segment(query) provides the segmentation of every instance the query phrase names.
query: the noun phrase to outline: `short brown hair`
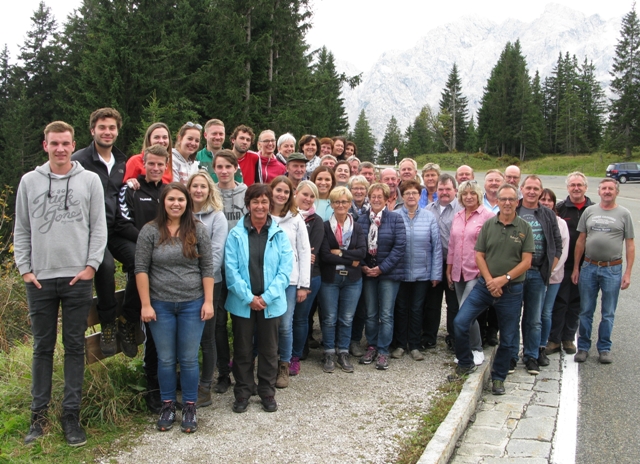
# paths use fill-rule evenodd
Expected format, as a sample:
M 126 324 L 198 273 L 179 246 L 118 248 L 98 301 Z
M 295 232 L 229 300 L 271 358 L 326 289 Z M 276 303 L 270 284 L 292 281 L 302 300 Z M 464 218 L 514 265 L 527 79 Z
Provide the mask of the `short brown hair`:
M 44 130 L 44 136 L 46 141 L 48 133 L 59 133 L 70 132 L 72 136 L 72 141 L 74 138 L 74 128 L 66 122 L 62 121 L 53 121 L 46 126 Z
M 385 200 L 386 202 L 390 197 L 390 189 L 388 185 L 381 182 L 378 182 L 373 184 L 369 187 L 368 194 L 369 198 L 370 197 L 373 191 L 376 190 L 382 190 Z
M 158 144 L 154 144 L 149 147 L 145 148 L 143 155 L 143 161 L 146 161 L 147 154 L 151 154 L 153 155 L 165 157 L 165 161 L 168 161 L 169 157 L 169 153 L 164 146 Z
M 224 159 L 226 160 L 236 168 L 238 168 L 238 162 L 237 158 L 234 153 L 230 150 L 226 149 L 223 149 L 216 153 L 213 160 L 213 167 L 215 168 L 216 159 L 219 157 Z
M 267 184 L 255 183 L 248 187 L 245 193 L 245 206 L 248 210 L 251 200 L 258 198 L 262 196 L 266 196 L 271 204 L 273 196 L 271 187 Z
M 404 195 L 404 192 L 409 189 L 413 188 L 417 190 L 419 195 L 420 194 L 421 194 L 424 187 L 417 181 L 415 180 L 407 180 L 409 181 L 404 181 L 400 184 L 399 188 L 401 195 Z
M 320 144 L 318 138 L 314 135 L 312 135 L 306 134 L 302 136 L 298 142 L 298 144 L 300 152 L 304 151 L 302 150 L 303 146 L 307 144 L 311 141 L 315 141 L 316 145 L 316 155 L 317 157 L 320 152 Z
M 120 114 L 116 109 L 108 107 L 104 107 L 94 111 L 90 116 L 89 122 L 90 130 L 94 129 L 98 120 L 107 118 L 111 118 L 115 119 L 118 130 L 122 127 L 122 118 Z
M 321 139 L 320 140 L 320 145 L 330 145 L 332 148 L 333 150 L 334 142 L 331 138 L 325 137 Z
M 245 132 L 249 134 L 251 138 L 251 142 L 253 143 L 255 136 L 254 132 L 253 131 L 249 126 L 244 125 L 240 125 L 235 128 L 230 137 L 230 140 L 235 140 L 240 132 Z

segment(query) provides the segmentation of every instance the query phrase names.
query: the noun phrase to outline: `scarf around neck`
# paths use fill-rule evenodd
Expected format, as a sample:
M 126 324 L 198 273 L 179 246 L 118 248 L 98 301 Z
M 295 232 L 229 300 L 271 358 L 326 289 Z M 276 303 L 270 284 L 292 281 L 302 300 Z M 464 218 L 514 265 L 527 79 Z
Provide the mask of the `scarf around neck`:
M 329 221 L 332 231 L 334 234 L 338 243 L 340 249 L 344 250 L 348 249 L 352 235 L 353 231 L 353 217 L 348 213 L 345 221 L 344 225 L 340 225 L 335 217 L 335 214 L 332 214 Z
M 378 230 L 381 223 L 382 212 L 386 209 L 386 205 L 382 210 L 375 214 L 372 210 L 369 213 L 369 218 L 371 222 L 368 235 L 368 246 L 369 254 L 373 256 L 377 255 L 378 245 Z

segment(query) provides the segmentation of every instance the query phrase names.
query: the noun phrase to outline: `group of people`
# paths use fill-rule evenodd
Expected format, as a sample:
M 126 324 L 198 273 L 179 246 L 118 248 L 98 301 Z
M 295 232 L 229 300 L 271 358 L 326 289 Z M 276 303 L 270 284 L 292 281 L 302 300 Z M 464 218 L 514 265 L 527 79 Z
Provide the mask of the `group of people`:
M 231 149 L 224 149 L 226 129 L 218 118 L 204 125 L 188 122 L 179 129 L 174 143 L 165 123 L 153 123 L 146 132 L 141 153 L 128 158 L 114 146 L 123 120 L 114 108 L 101 108 L 90 115 L 91 145 L 74 153 L 74 129 L 61 120 L 45 127 L 43 146 L 50 160 L 23 177 L 16 196 L 15 261 L 25 282 L 34 339 L 31 427 L 24 441 L 31 444 L 43 434 L 49 409 L 58 306 L 62 305 L 65 387 L 61 423 L 70 446 L 86 444 L 86 435 L 79 421 L 84 361 L 84 335 L 95 282 L 103 354 L 138 355 L 137 327 L 145 333 L 144 365 L 147 383 L 146 403 L 158 415 L 157 430 L 170 430 L 182 408 L 181 430 L 187 434 L 197 430 L 197 408 L 212 404 L 212 392 L 225 393 L 235 380 L 233 412 L 245 412 L 251 395 L 259 395 L 264 411 L 277 411 L 276 388 L 286 388 L 313 347 L 323 349 L 322 371 L 354 373 L 353 357 L 382 371 L 405 354 L 420 362 L 426 350 L 436 347 L 443 297 L 446 302 L 446 344 L 457 355 L 456 375 L 466 375 L 484 362 L 483 344 L 500 344 L 493 368 L 494 393 L 504 393 L 504 377 L 516 368 L 522 319 L 523 360 L 529 373 L 537 374 L 553 351 L 577 352 L 573 340 L 580 325 L 577 361 L 586 361 L 598 288 L 608 295 L 597 342 L 601 362 L 611 362 L 610 337 L 617 294 L 611 281 L 619 279 L 618 289 L 628 287 L 634 255 L 633 228 L 628 211 L 614 202 L 619 186 L 608 178 L 599 185 L 601 205 L 594 205 L 585 197 L 587 178 L 577 171 L 566 178 L 570 197 L 556 205 L 556 196 L 533 174 L 521 183 L 518 167 L 488 171 L 482 191 L 470 166 L 459 166 L 454 176 L 442 173 L 438 164 L 427 163 L 419 174 L 415 159 L 404 158 L 397 167 L 378 171 L 372 163 L 358 161 L 356 144 L 341 137 L 319 138 L 262 131 L 257 138 L 258 152 L 251 151 L 255 135 L 250 127 L 241 124 L 230 134 Z M 127 279 L 121 315 L 116 317 L 114 259 L 122 263 Z M 319 314 L 322 342 L 312 337 L 315 311 Z M 621 274 L 622 241 L 626 243 L 627 270 Z M 233 354 L 231 358 L 227 320 L 232 319 Z

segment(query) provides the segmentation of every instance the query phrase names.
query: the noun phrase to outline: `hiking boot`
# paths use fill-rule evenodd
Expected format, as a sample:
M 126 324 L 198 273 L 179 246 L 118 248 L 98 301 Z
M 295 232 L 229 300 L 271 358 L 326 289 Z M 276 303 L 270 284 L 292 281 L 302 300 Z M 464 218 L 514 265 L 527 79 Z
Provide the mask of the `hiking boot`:
M 389 366 L 388 359 L 388 355 L 382 354 L 378 354 L 376 364 L 376 366 L 375 366 L 377 370 L 387 370 Z
M 349 359 L 349 354 L 346 352 L 341 352 L 337 354 L 337 362 L 340 366 L 344 372 L 350 373 L 354 373 L 354 368 Z
M 185 433 L 194 433 L 197 429 L 197 422 L 196 405 L 192 402 L 186 402 L 182 411 L 181 431 Z
M 477 370 L 477 366 L 474 364 L 475 365 L 469 367 L 465 367 L 458 365 L 455 370 L 455 374 L 459 377 L 461 377 L 466 376 L 471 374 Z
M 492 383 L 492 394 L 495 395 L 504 395 L 505 393 L 504 381 L 500 380 L 493 380 Z
M 212 404 L 212 398 L 210 389 L 200 385 L 198 387 L 198 396 L 197 401 L 195 404 L 196 408 L 204 407 L 208 406 Z M 183 411 L 183 418 L 184 416 L 184 409 Z M 183 422 L 184 424 L 184 419 Z
M 370 364 L 376 359 L 377 353 L 376 349 L 372 346 L 368 346 L 368 347 L 364 355 L 360 358 L 359 363 L 362 364 Z
M 214 392 L 220 394 L 224 394 L 229 389 L 231 385 L 231 381 L 229 375 L 225 375 L 225 376 L 218 377 L 217 383 L 216 384 L 213 388 Z
M 561 345 L 562 344 L 549 341 L 546 346 L 545 350 L 545 354 L 548 355 L 555 353 L 557 353 L 561 351 Z
M 547 350 L 543 347 L 539 347 L 539 353 L 538 362 L 539 366 L 549 366 L 550 362 L 550 361 L 545 352 Z
M 405 352 L 404 348 L 398 347 L 391 353 L 391 357 L 395 359 L 401 359 L 403 356 Z
M 136 325 L 132 322 L 124 320 L 124 318 L 120 317 L 117 324 L 118 326 L 117 334 L 120 341 L 120 345 L 123 353 L 128 357 L 132 358 L 136 356 L 138 351 L 138 345 L 136 339 Z
M 510 359 L 510 364 L 508 372 L 508 374 L 512 374 L 515 372 L 517 365 L 517 360 L 513 359 Z
M 299 374 L 301 369 L 300 360 L 300 358 L 296 357 L 292 357 L 291 360 L 289 367 L 289 375 L 291 376 L 295 376 Z
M 116 321 L 108 323 L 101 324 L 100 348 L 102 352 L 105 357 L 109 357 L 115 355 L 117 351 L 117 342 L 116 338 L 117 328 Z
M 586 361 L 588 357 L 588 351 L 583 350 L 579 350 L 575 356 L 574 357 L 574 361 L 580 363 L 582 363 Z
M 163 401 L 159 417 L 156 426 L 157 430 L 162 431 L 167 431 L 171 429 L 175 420 L 176 414 L 176 405 L 174 401 Z
M 29 431 L 23 440 L 26 445 L 34 444 L 33 443 L 44 434 L 44 427 L 47 425 L 46 410 L 31 412 L 31 423 Z
M 349 351 L 351 355 L 355 357 L 359 357 L 364 356 L 365 352 L 362 348 L 359 342 L 355 342 L 353 340 L 350 344 Z
M 610 351 L 603 351 L 599 353 L 599 362 L 602 364 L 609 364 L 613 362 L 613 360 L 612 355 Z
M 413 360 L 415 361 L 419 361 L 424 360 L 424 357 L 422 353 L 417 349 L 414 349 L 410 351 L 410 354 Z
M 577 350 L 576 346 L 573 340 L 568 340 L 570 341 L 562 341 L 562 345 L 564 350 L 567 354 L 575 354 Z
M 232 408 L 233 412 L 238 413 L 244 413 L 246 410 L 248 406 L 248 399 L 240 397 L 237 397 L 234 402 Z
M 289 374 L 290 362 L 282 362 L 281 360 L 278 364 L 278 371 L 275 385 L 277 389 L 278 388 L 287 388 L 289 384 Z
M 488 328 L 487 330 L 486 341 L 488 345 L 493 346 L 497 346 L 499 343 L 498 331 L 496 329 L 492 328 Z
M 525 363 L 526 368 L 528 373 L 532 375 L 538 375 L 540 372 L 539 366 L 536 358 L 529 358 Z
M 87 441 L 85 432 L 79 422 L 79 411 L 75 410 L 67 410 L 63 412 L 61 419 L 62 428 L 68 445 L 73 447 L 77 447 L 85 445 Z
M 331 373 L 335 371 L 334 355 L 330 353 L 325 353 L 325 355 L 322 368 L 325 373 Z
M 268 396 L 261 399 L 261 403 L 262 407 L 265 412 L 273 412 L 277 411 L 278 408 L 274 396 Z

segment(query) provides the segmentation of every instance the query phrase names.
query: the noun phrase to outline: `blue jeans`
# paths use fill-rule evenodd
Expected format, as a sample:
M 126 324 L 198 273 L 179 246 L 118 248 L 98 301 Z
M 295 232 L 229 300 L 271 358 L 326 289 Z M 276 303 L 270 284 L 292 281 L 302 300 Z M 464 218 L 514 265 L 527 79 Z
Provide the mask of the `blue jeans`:
M 297 289 L 296 285 L 290 285 L 286 288 L 285 292 L 287 304 L 287 310 L 280 318 L 278 347 L 279 357 L 279 361 L 284 362 L 290 362 L 292 354 L 292 346 L 293 342 L 292 327 L 297 295 Z
M 334 352 L 336 348 L 340 352 L 348 352 L 349 345 L 351 337 L 352 321 L 362 289 L 362 278 L 354 282 L 347 276 L 341 276 L 336 274 L 333 283 L 323 282 L 319 294 L 319 300 L 323 346 L 325 352 Z
M 546 347 L 548 342 L 551 329 L 554 303 L 560 287 L 561 283 L 556 283 L 547 285 L 547 292 L 546 292 L 542 310 L 541 320 L 542 324 L 541 328 L 540 347 Z
M 151 304 L 156 313 L 156 321 L 150 321 L 149 323 L 156 346 L 158 357 L 158 378 L 162 401 L 176 400 L 176 359 L 180 364 L 180 376 L 183 402 L 196 402 L 199 377 L 198 353 L 205 322 L 201 320 L 201 309 L 204 301 L 203 297 L 192 301 L 175 303 L 152 300 Z
M 308 317 L 311 306 L 317 295 L 321 287 L 321 276 L 311 277 L 310 292 L 302 303 L 297 303 L 294 310 L 293 317 L 293 334 L 292 357 L 301 357 L 308 334 L 309 324 Z
M 481 277 L 461 307 L 454 321 L 455 339 L 455 351 L 459 367 L 472 367 L 474 363 L 469 341 L 469 333 L 471 322 L 490 306 L 495 308 L 497 315 L 500 338 L 500 343 L 494 360 L 492 372 L 492 380 L 504 380 L 507 375 L 512 354 L 518 347 L 518 337 L 523 291 L 523 283 L 513 283 L 505 285 L 502 289 L 503 295 L 495 299 L 486 288 L 486 281 Z
M 363 291 L 366 307 L 365 335 L 369 346 L 374 346 L 380 354 L 388 355 L 393 335 L 395 299 L 401 282 L 387 279 L 365 277 L 363 280 Z
M 459 306 L 460 308 L 478 282 L 478 278 L 476 278 L 465 282 L 465 281 L 454 282 L 454 286 Z M 470 333 L 469 337 L 470 341 L 470 346 L 473 351 L 483 351 L 482 344 L 482 338 L 478 321 L 474 320 L 470 328 Z
M 531 358 L 538 359 L 542 324 L 541 320 L 542 308 L 545 297 L 546 287 L 539 270 L 531 269 L 526 271 L 526 279 L 524 283 L 523 296 L 523 300 L 524 306 L 522 318 L 523 354 L 523 359 L 525 362 Z M 513 354 L 513 359 L 518 359 L 518 348 L 517 346 Z
M 590 351 L 591 343 L 592 323 L 597 301 L 598 292 L 601 291 L 601 320 L 598 331 L 598 340 L 596 345 L 599 352 L 611 351 L 611 336 L 620 289 L 622 276 L 622 265 L 603 267 L 584 262 L 581 268 L 579 280 L 580 304 L 581 308 L 578 344 L 578 350 Z
M 53 365 L 53 356 L 57 338 L 58 315 L 60 304 L 62 308 L 62 339 L 64 347 L 64 395 L 62 403 L 63 410 L 80 410 L 85 361 L 85 332 L 87 328 L 87 319 L 92 300 L 92 280 L 80 280 L 72 286 L 68 285 L 73 277 L 38 280 L 43 288 L 39 289 L 32 283 L 25 284 L 33 337 L 32 384 L 31 391 L 32 396 L 31 411 L 47 410 L 51 398 Z

